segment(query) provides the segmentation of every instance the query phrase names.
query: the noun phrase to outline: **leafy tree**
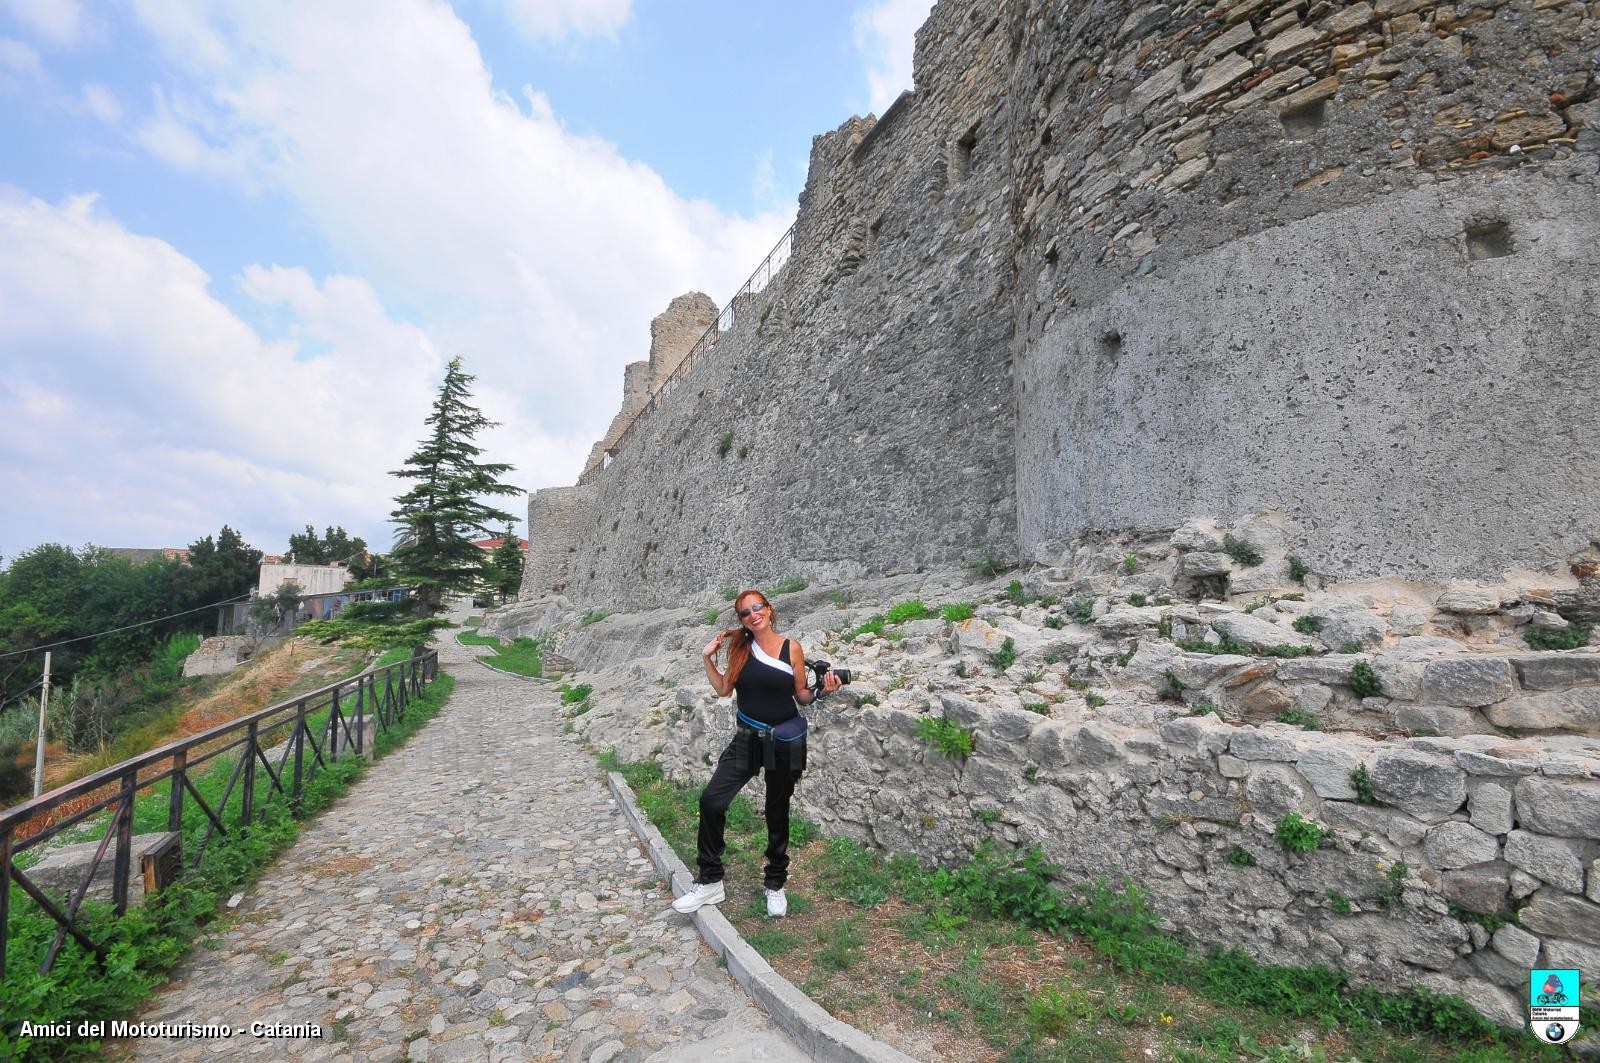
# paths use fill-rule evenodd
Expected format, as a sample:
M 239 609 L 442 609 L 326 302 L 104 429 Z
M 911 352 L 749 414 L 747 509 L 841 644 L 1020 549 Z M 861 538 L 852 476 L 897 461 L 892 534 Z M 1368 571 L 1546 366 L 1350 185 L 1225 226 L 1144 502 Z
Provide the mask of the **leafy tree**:
M 313 526 L 308 524 L 302 534 L 290 534 L 287 560 L 296 564 L 326 565 L 350 562 L 354 558 L 359 558 L 366 554 L 367 548 L 365 541 L 360 537 L 351 537 L 342 526 L 328 526 L 322 536 L 318 536 Z
M 512 527 L 508 526 L 503 533 L 503 542 L 492 552 L 487 580 L 491 587 L 498 591 L 502 603 L 519 589 L 523 573 L 524 557 L 521 541 Z
M 401 530 L 391 555 L 399 580 L 413 585 L 416 614 L 426 618 L 441 612 L 446 595 L 470 590 L 483 569 L 483 553 L 473 542 L 475 536 L 490 536 L 494 527 L 512 524 L 513 515 L 480 501 L 485 496 L 517 494 L 519 489 L 498 479 L 513 466 L 479 461 L 482 450 L 471 441 L 480 432 L 496 425 L 469 403 L 472 377 L 462 371 L 460 358 L 452 359 L 426 422 L 432 430 L 394 475 L 417 483 L 396 499 L 397 507 L 390 515 Z

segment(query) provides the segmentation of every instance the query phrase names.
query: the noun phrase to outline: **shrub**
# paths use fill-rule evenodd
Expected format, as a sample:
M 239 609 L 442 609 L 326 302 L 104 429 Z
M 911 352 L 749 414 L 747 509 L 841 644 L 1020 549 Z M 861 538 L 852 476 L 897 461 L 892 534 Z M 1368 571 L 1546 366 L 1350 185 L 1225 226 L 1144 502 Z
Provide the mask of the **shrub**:
M 1297 709 L 1290 709 L 1279 714 L 1276 719 L 1280 722 L 1312 731 L 1322 731 L 1321 720 L 1313 714 Z
M 1229 557 L 1239 564 L 1247 567 L 1259 565 L 1264 559 L 1260 552 L 1247 542 L 1237 538 L 1230 533 L 1224 536 L 1223 550 Z
M 705 621 L 706 625 L 714 625 L 721 614 L 721 609 L 713 607 L 707 609 L 705 613 Z
M 1226 859 L 1229 864 L 1238 867 L 1247 867 L 1256 865 L 1256 860 L 1250 852 L 1239 845 L 1235 844 L 1227 854 Z
M 601 609 L 596 609 L 586 612 L 581 618 L 581 624 L 588 625 L 598 622 L 610 615 L 609 611 Z
M 740 444 L 737 449 L 737 456 L 741 459 L 747 458 L 749 451 L 748 445 Z
M 1588 644 L 1594 627 L 1589 623 L 1572 622 L 1565 630 L 1553 631 L 1529 626 L 1523 630 L 1523 638 L 1531 649 L 1545 651 L 1576 649 Z
M 919 600 L 913 600 L 894 605 L 888 609 L 885 615 L 885 621 L 889 624 L 895 624 L 928 618 L 932 616 L 932 610 L 923 602 Z
M 1164 681 L 1163 686 L 1158 695 L 1159 700 L 1182 703 L 1185 688 L 1182 683 L 1170 669 L 1164 673 Z
M 1097 1016 L 1095 1003 L 1085 990 L 1075 987 L 1068 980 L 1056 985 L 1045 985 L 1028 1001 L 1027 1022 L 1030 1031 L 1038 1037 L 1059 1038 L 1093 1022 Z
M 968 564 L 975 575 L 983 577 L 993 577 L 1006 570 L 1009 566 L 1005 559 L 996 553 L 990 547 L 985 546 L 979 556 Z
M 1386 909 L 1398 907 L 1403 902 L 1403 888 L 1408 872 L 1408 866 L 1403 862 L 1397 862 L 1385 869 L 1383 877 L 1378 884 L 1377 899 L 1380 906 Z
M 1093 708 L 1098 708 L 1103 706 L 1107 703 L 1107 699 L 1103 696 L 1094 691 L 1084 691 L 1084 697 L 1087 704 Z
M 723 434 L 716 447 L 716 451 L 719 458 L 725 458 L 734 445 L 734 436 L 732 431 L 728 431 Z
M 1350 915 L 1353 909 L 1350 899 L 1338 890 L 1330 888 L 1326 892 L 1330 902 L 1330 906 L 1334 913 L 1340 915 Z
M 880 614 L 872 617 L 858 627 L 844 633 L 842 637 L 847 640 L 852 639 L 862 634 L 869 633 L 882 636 L 886 622 L 886 617 Z
M 797 592 L 806 588 L 808 584 L 806 580 L 791 576 L 782 580 L 771 588 L 771 594 L 779 595 Z
M 1148 600 L 1146 595 L 1142 593 L 1133 593 L 1128 596 L 1128 603 L 1135 607 L 1144 607 Z
M 1189 716 L 1201 716 L 1209 714 L 1216 714 L 1220 719 L 1222 715 L 1220 709 L 1213 703 L 1209 701 L 1202 701 L 1193 707 L 1190 712 Z
M 1382 685 L 1375 672 L 1368 661 L 1359 661 L 1352 667 L 1349 680 L 1349 685 L 1357 697 L 1364 698 L 1382 695 Z
M 1292 625 L 1293 629 L 1305 635 L 1314 635 L 1321 631 L 1324 623 L 1321 618 L 1309 616 L 1303 616 L 1296 619 Z
M 1296 582 L 1304 582 L 1306 576 L 1310 574 L 1310 568 L 1298 556 L 1289 556 L 1288 561 L 1290 578 Z
M 1332 832 L 1314 821 L 1305 819 L 1296 812 L 1289 812 L 1279 820 L 1274 833 L 1276 838 L 1283 847 L 1291 851 L 1304 853 L 1316 850 L 1325 837 L 1331 836 Z
M 592 685 L 587 683 L 580 684 L 575 687 L 569 687 L 564 683 L 557 686 L 563 704 L 573 704 L 587 699 L 592 693 Z
M 827 600 L 837 608 L 842 609 L 848 606 L 850 599 L 848 594 L 839 588 L 828 592 L 825 596 Z
M 1373 792 L 1371 776 L 1367 765 L 1363 762 L 1349 774 L 1352 787 L 1355 792 L 1359 804 L 1374 805 L 1378 803 Z
M 1052 615 L 1045 618 L 1044 623 L 1045 628 L 1054 629 L 1062 629 L 1065 625 L 1065 618 L 1059 615 Z
M 1011 601 L 1014 605 L 1021 606 L 1026 603 L 1026 596 L 1021 581 L 1015 579 L 1009 582 L 1005 592 L 1007 599 Z
M 938 749 L 941 754 L 952 759 L 965 759 L 973 754 L 975 734 L 973 730 L 962 727 L 951 719 L 939 717 L 924 717 L 918 721 L 916 732 L 919 738 Z
M 989 663 L 998 670 L 1003 672 L 1014 664 L 1016 659 L 1015 640 L 1011 637 L 1007 637 L 999 650 L 989 655 Z
M 1094 602 L 1092 598 L 1079 598 L 1072 602 L 1069 609 L 1069 614 L 1077 622 L 1087 624 L 1093 619 L 1093 612 Z
M 1177 642 L 1178 647 L 1184 651 L 1215 655 L 1252 656 L 1251 646 L 1238 642 L 1227 636 L 1221 636 L 1215 644 L 1202 639 L 1191 639 Z
M 964 602 L 945 605 L 940 611 L 941 618 L 949 622 L 958 622 L 971 619 L 976 611 L 973 604 Z
M 1137 556 L 1130 554 L 1126 554 L 1123 560 L 1123 568 L 1126 574 L 1132 575 L 1137 571 L 1139 562 Z

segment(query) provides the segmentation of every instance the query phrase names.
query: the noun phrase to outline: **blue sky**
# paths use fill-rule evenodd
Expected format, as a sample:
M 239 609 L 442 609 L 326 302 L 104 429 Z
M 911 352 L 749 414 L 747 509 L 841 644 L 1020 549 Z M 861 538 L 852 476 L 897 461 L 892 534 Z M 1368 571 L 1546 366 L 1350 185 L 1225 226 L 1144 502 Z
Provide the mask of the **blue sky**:
M 373 0 L 335 4 L 191 0 L 0 0 L 0 493 L 0 557 L 46 542 L 179 546 L 229 523 L 271 552 L 304 523 L 337 524 L 386 545 L 395 469 L 413 446 L 446 360 L 461 354 L 486 412 L 504 424 L 484 441 L 524 489 L 569 483 L 620 401 L 622 365 L 647 355 L 649 319 L 687 289 L 726 299 L 792 219 L 813 135 L 883 106 L 910 83 L 912 36 L 930 0 L 753 5 L 623 0 Z

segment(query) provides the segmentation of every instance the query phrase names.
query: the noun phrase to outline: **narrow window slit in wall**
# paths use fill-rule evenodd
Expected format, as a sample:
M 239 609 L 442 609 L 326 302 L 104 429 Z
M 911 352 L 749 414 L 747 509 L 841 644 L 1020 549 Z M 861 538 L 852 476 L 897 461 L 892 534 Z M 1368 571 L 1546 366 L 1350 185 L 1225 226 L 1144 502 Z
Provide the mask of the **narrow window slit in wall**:
M 977 127 L 973 126 L 952 143 L 948 159 L 949 183 L 953 185 L 962 181 L 970 174 L 974 150 L 977 142 Z
M 1297 107 L 1280 111 L 1278 115 L 1283 128 L 1285 138 L 1291 140 L 1304 139 L 1317 131 L 1324 123 L 1326 116 L 1326 100 L 1322 99 Z
M 1111 330 L 1101 336 L 1098 346 L 1099 352 L 1101 356 L 1114 359 L 1121 355 L 1123 347 L 1123 338 L 1119 331 Z
M 1507 222 L 1497 220 L 1478 223 L 1468 224 L 1465 230 L 1465 235 L 1468 261 L 1474 261 L 1507 256 L 1513 253 L 1514 249 Z

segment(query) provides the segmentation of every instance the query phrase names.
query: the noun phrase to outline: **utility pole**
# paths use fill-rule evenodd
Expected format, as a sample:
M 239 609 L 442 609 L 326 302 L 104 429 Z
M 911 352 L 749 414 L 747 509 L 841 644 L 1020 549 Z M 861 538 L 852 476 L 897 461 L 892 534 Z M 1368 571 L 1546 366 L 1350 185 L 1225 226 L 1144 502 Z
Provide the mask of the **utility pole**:
M 46 650 L 43 682 L 41 690 L 39 723 L 37 739 L 33 796 L 38 797 L 42 793 L 45 747 L 45 726 L 50 686 L 51 660 L 51 651 Z

